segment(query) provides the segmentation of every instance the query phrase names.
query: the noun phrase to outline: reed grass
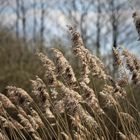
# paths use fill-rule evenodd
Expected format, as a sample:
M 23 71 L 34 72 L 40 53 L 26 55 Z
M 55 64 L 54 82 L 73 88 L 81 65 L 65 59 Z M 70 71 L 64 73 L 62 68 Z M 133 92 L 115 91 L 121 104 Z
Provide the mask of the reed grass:
M 42 68 L 45 71 L 44 76 L 47 82 L 45 82 L 37 76 L 35 79 L 31 80 L 32 92 L 28 93 L 24 90 L 20 88 L 12 86 L 7 86 L 5 92 L 6 93 L 0 93 L 0 140 L 78 140 L 140 140 L 140 114 L 132 89 L 131 91 L 132 101 L 128 96 L 126 89 L 126 87 L 137 86 L 140 82 L 140 63 L 137 58 L 125 49 L 120 50 L 113 48 L 115 64 L 118 66 L 118 75 L 123 73 L 123 76 L 118 77 L 119 80 L 114 79 L 107 71 L 106 67 L 100 59 L 94 55 L 90 53 L 90 51 L 84 47 L 84 44 L 80 35 L 73 27 L 67 26 L 72 36 L 72 50 L 75 56 L 80 61 L 79 78 L 77 78 L 72 66 L 59 49 L 51 49 L 54 56 L 52 61 L 47 55 L 40 52 L 36 55 L 42 64 Z M 96 90 L 97 86 L 93 86 L 96 82 L 96 78 L 103 83 L 101 86 L 100 91 Z M 126 70 L 131 73 L 125 73 Z

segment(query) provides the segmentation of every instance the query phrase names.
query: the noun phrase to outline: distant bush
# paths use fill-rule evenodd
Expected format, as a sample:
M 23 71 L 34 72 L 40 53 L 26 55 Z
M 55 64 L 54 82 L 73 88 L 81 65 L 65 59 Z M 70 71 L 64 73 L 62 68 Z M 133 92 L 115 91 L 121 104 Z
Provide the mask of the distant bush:
M 36 54 L 32 51 L 34 50 L 30 48 L 30 43 L 28 43 L 29 47 L 25 46 L 25 44 L 22 39 L 22 38 L 17 40 L 17 39 L 14 35 L 14 33 L 12 33 L 9 31 L 3 29 L 3 30 L 0 31 L 0 68 L 1 66 L 0 73 L 0 91 L 4 90 L 5 86 L 8 85 L 13 85 L 27 89 L 29 89 L 29 79 L 31 79 L 37 74 L 41 76 L 42 71 L 41 71 L 39 62 L 35 55 Z

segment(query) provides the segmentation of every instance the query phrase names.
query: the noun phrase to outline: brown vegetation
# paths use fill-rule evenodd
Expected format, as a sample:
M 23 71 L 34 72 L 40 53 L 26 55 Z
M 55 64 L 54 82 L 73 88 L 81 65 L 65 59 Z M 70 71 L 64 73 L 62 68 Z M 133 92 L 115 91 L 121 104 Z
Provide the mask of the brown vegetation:
M 51 60 L 46 54 L 40 53 L 35 57 L 40 59 L 43 66 L 44 76 L 45 81 L 38 76 L 33 80 L 31 80 L 32 92 L 28 94 L 27 92 L 20 88 L 13 86 L 7 86 L 6 90 L 0 96 L 0 139 L 3 140 L 31 140 L 29 139 L 38 140 L 56 139 L 61 140 L 65 139 L 68 140 L 140 140 L 140 115 L 136 100 L 133 94 L 133 87 L 139 85 L 140 61 L 126 50 L 121 48 L 121 50 L 114 48 L 115 61 L 118 66 L 118 73 L 123 76 L 118 77 L 118 80 L 112 78 L 101 60 L 97 57 L 91 54 L 89 50 L 85 48 L 82 40 L 80 34 L 71 27 L 68 27 L 72 36 L 72 51 L 79 61 L 80 65 L 78 70 L 79 76 L 77 77 L 70 63 L 59 49 L 52 49 L 52 53 L 55 59 Z M 21 70 L 26 67 L 19 62 L 18 59 L 13 56 L 13 60 L 8 63 L 12 65 L 16 59 L 18 65 L 20 64 Z M 97 82 L 100 83 L 100 87 L 96 86 Z M 30 67 L 33 67 L 32 63 L 30 62 Z M 128 75 L 128 70 L 132 73 Z M 29 55 L 26 57 L 30 57 L 30 53 Z

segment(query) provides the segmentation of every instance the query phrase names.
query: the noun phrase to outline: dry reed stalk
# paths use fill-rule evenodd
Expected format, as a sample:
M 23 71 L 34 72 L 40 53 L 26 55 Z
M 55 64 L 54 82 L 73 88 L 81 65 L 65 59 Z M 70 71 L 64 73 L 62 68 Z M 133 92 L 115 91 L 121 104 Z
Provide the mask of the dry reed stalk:
M 119 75 L 119 79 L 118 77 L 117 82 L 118 86 L 123 88 L 124 87 L 129 84 L 128 83 L 129 80 L 125 70 L 123 69 L 125 68 L 120 68 L 119 70 L 118 68 Z
M 0 116 L 0 123 L 2 128 L 14 128 L 15 127 L 11 121 L 9 120 L 10 119 L 2 116 Z
M 88 128 L 85 124 L 84 126 L 84 124 L 80 117 L 78 113 L 74 116 L 75 117 L 70 116 L 72 120 L 72 126 L 75 128 L 77 128 L 73 130 L 74 137 L 76 140 L 81 139 L 79 140 L 84 140 L 91 139 L 92 134 L 90 129 L 89 131 Z
M 112 91 L 111 89 L 112 93 L 111 91 L 113 97 L 116 99 L 120 100 L 120 99 L 124 100 L 125 99 L 127 95 L 126 92 L 123 87 L 122 87 L 118 84 L 119 83 L 115 81 L 110 77 L 109 76 L 110 83 L 111 81 L 112 86 L 110 86 L 110 89 L 112 87 Z M 109 86 L 109 85 L 108 84 L 108 86 Z
M 3 133 L 1 129 L 0 130 L 0 140 L 8 140 L 10 139 L 6 136 L 7 135 Z
M 122 118 L 125 123 L 129 123 L 132 124 L 137 121 L 129 114 L 124 112 L 119 112 L 120 117 Z
M 5 109 L 9 108 L 13 109 L 11 108 L 15 109 L 16 108 L 14 104 L 9 100 L 9 98 L 4 95 L 5 94 L 0 93 L 0 101 L 1 101 L 3 106 Z
M 117 73 L 114 74 L 117 74 L 117 79 L 118 79 L 116 83 L 121 87 L 123 87 L 128 84 L 128 77 L 124 68 L 124 65 L 122 55 L 120 49 L 119 51 L 120 47 L 115 48 L 113 47 L 114 61 L 114 69 L 117 69 Z
M 25 128 L 16 120 L 10 117 L 10 121 L 11 121 L 15 128 L 15 129 L 22 130 Z
M 64 138 L 66 140 L 72 140 L 65 132 L 61 132 L 61 134 Z
M 23 115 L 23 116 L 27 118 L 27 116 L 28 116 L 26 112 L 22 107 L 18 106 L 17 107 L 18 113 Z
M 31 115 L 34 119 L 36 123 L 39 127 L 44 127 L 45 126 L 41 118 L 37 112 L 32 108 L 30 108 L 30 111 Z
M 121 55 L 118 49 L 120 48 L 116 48 L 112 47 L 114 48 L 111 50 L 113 50 L 114 60 L 114 65 L 121 66 L 122 64 Z
M 39 53 L 38 55 L 45 69 L 45 75 L 47 79 L 48 85 L 52 87 L 53 87 L 57 84 L 57 80 L 55 72 L 55 66 L 53 62 L 47 57 L 47 55 L 42 54 L 44 53 Z
M 117 132 L 118 135 L 120 140 L 129 140 L 126 135 L 125 135 L 121 132 Z
M 20 117 L 20 122 L 23 126 L 25 130 L 26 128 L 26 130 L 33 138 L 33 139 L 37 140 L 41 140 L 41 139 L 38 135 L 37 131 L 34 129 L 29 120 L 22 115 L 20 114 L 18 114 L 19 119 Z
M 89 128 L 89 130 L 94 130 L 95 134 L 96 133 L 98 132 L 100 128 L 98 124 L 93 117 L 90 116 L 90 114 L 80 107 L 78 111 L 80 119 L 81 119 L 82 125 L 83 123 L 85 127 Z
M 85 84 L 87 83 L 81 82 L 80 83 L 83 94 L 83 98 L 84 100 L 93 110 L 94 111 L 99 115 L 102 114 L 104 114 L 104 112 L 100 106 L 99 103 L 98 99 L 97 99 L 93 90 L 94 89 L 92 89 L 87 85 Z
M 68 115 L 75 116 L 77 113 L 77 109 L 78 111 L 79 104 L 78 100 L 77 100 L 71 95 L 67 95 L 66 97 L 65 95 L 64 102 L 64 106 L 65 110 Z
M 140 61 L 132 54 L 128 52 L 129 51 L 125 49 L 124 51 L 123 49 L 122 55 L 125 57 L 126 61 L 126 65 L 128 69 L 128 71 L 129 69 L 132 74 L 132 78 L 131 79 L 134 84 L 139 84 L 140 80 Z
M 36 130 L 40 127 L 39 126 L 36 122 L 34 118 L 30 115 L 28 115 L 27 119 L 28 119 L 35 131 Z
M 14 104 L 19 105 L 20 105 L 25 108 L 28 109 L 30 105 L 33 101 L 33 100 L 29 95 L 27 92 L 20 88 L 17 88 L 13 86 L 8 86 L 7 89 L 7 95 L 8 97 Z
M 78 132 L 74 132 L 74 139 L 79 140 L 86 140 L 87 138 L 83 132 L 79 132 L 78 134 Z
M 133 133 L 129 133 L 129 138 L 132 140 L 139 140 L 140 138 L 138 135 L 134 135 Z
M 23 116 L 22 114 L 18 114 L 19 119 L 20 117 L 20 122 L 23 127 L 27 130 L 27 132 L 31 133 L 35 133 L 35 131 L 28 119 Z
M 59 82 L 57 86 L 57 87 L 60 91 L 59 95 L 60 93 L 61 95 L 60 94 L 61 98 L 65 97 L 66 96 L 70 96 L 74 97 L 77 101 L 82 101 L 82 96 L 77 92 L 73 90 L 68 87 L 66 87 L 63 83 L 59 81 Z
M 98 131 L 99 129 L 98 123 L 96 122 L 94 118 L 90 116 L 91 115 L 87 113 L 89 112 L 86 112 L 75 98 L 71 96 L 67 96 L 64 101 L 64 105 L 66 106 L 64 106 L 67 113 L 68 114 L 71 116 L 76 117 L 78 115 L 81 121 L 81 123 L 89 129 L 92 130 L 94 129 L 94 132 Z
M 34 96 L 35 94 L 35 98 L 36 98 L 38 102 L 38 106 L 39 106 L 43 114 L 48 118 L 52 118 L 54 117 L 50 109 L 51 104 L 50 103 L 50 97 L 48 92 L 47 91 L 46 85 L 44 83 L 41 79 L 37 76 L 35 80 L 31 80 L 32 86 L 32 90 L 33 88 L 32 92 Z
M 52 48 L 53 52 L 56 62 L 56 68 L 57 74 L 61 76 L 62 78 L 63 76 L 64 81 L 67 83 L 70 88 L 74 88 L 76 83 L 76 79 L 75 74 L 71 66 L 67 60 L 64 56 L 62 52 L 60 50 L 56 49 L 53 48 L 53 50 Z
M 7 115 L 7 112 L 3 106 L 2 102 L 0 100 L 0 115 L 4 116 Z
M 100 96 L 100 100 L 102 101 L 100 101 L 103 108 L 107 108 L 105 107 L 110 108 L 111 106 L 111 108 L 115 106 L 118 106 L 118 102 L 116 101 L 112 95 L 114 92 L 114 88 L 112 86 L 106 85 L 105 85 L 103 89 L 99 94 Z
M 85 139 L 86 135 L 90 135 L 90 131 L 88 131 L 86 127 L 81 124 L 82 123 L 78 114 L 77 114 L 73 117 L 71 116 L 72 121 L 72 125 L 75 129 L 76 127 L 77 132 L 76 130 L 76 135 L 78 135 L 83 138 L 84 137 Z
M 82 78 L 79 80 L 82 81 L 88 84 L 90 81 L 89 77 L 90 71 L 88 65 L 87 66 L 86 62 L 82 62 L 82 68 L 81 72 Z
M 85 67 L 86 64 L 87 69 L 86 67 L 87 73 L 85 72 L 83 73 L 88 75 L 89 73 L 88 69 L 89 71 L 90 69 L 91 74 L 94 76 L 98 77 L 100 80 L 100 78 L 104 80 L 106 80 L 108 77 L 105 72 L 104 69 L 104 65 L 100 60 L 100 59 L 93 55 L 85 48 L 81 37 L 80 34 L 71 27 L 69 27 L 70 33 L 71 31 L 72 39 L 72 44 L 73 42 L 72 46 L 74 54 L 79 58 L 82 64 Z M 85 82 L 83 78 L 82 77 L 82 82 L 83 80 L 86 84 L 87 83 L 91 80 L 86 81 Z M 83 75 L 83 77 L 87 77 L 89 76 Z M 83 68 L 84 71 L 86 69 L 84 68 Z
M 64 99 L 60 99 L 62 100 L 58 100 L 54 102 L 54 108 L 53 109 L 56 114 L 59 114 L 60 112 L 60 114 L 65 112 L 64 105 Z

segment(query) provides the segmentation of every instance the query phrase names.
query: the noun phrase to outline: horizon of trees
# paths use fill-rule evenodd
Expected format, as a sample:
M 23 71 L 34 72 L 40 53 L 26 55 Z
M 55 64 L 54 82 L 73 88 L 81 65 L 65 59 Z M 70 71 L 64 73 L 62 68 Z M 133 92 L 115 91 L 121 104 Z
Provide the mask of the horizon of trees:
M 140 48 L 138 47 L 140 44 L 137 40 L 138 36 L 133 23 L 132 15 L 133 11 L 128 0 L 68 0 L 70 1 L 64 0 L 59 1 L 55 0 L 50 1 L 48 0 L 0 0 L 0 16 L 2 20 L 0 22 L 0 62 L 1 66 L 0 75 L 0 90 L 3 90 L 6 85 L 14 84 L 18 86 L 22 84 L 23 88 L 28 88 L 29 79 L 31 79 L 37 74 L 43 77 L 40 70 L 38 61 L 35 55 L 36 51 L 42 51 L 47 52 L 51 57 L 51 54 L 48 50 L 48 48 L 53 47 L 61 48 L 74 67 L 77 71 L 76 60 L 72 56 L 70 49 L 71 44 L 70 35 L 66 27 L 67 24 L 73 25 L 81 33 L 85 46 L 102 59 L 107 67 L 113 72 L 113 65 L 112 46 L 117 47 L 120 45 L 122 45 L 138 54 L 139 54 Z M 135 3 L 131 3 L 133 7 L 138 7 L 139 2 L 135 1 Z
M 133 23 L 132 14 L 135 10 L 139 2 L 135 1 L 130 3 L 131 0 L 86 0 L 88 1 L 82 0 L 60 0 L 62 1 L 54 0 L 51 1 L 47 0 L 0 0 L 0 16 L 4 20 L 1 20 L 0 25 L 5 26 L 17 33 L 16 34 L 17 40 L 19 37 L 23 37 L 25 44 L 28 40 L 34 44 L 39 43 L 40 46 L 46 45 L 47 47 L 51 46 L 51 41 L 52 43 L 54 39 L 63 41 L 70 45 L 69 36 L 66 27 L 67 24 L 73 25 L 80 31 L 86 47 L 90 48 L 92 50 L 99 56 L 106 53 L 105 51 L 110 51 L 112 46 L 116 47 L 120 45 L 124 45 L 128 48 L 134 48 L 134 46 L 138 46 L 140 42 L 137 42 L 137 34 L 135 30 L 135 27 Z

